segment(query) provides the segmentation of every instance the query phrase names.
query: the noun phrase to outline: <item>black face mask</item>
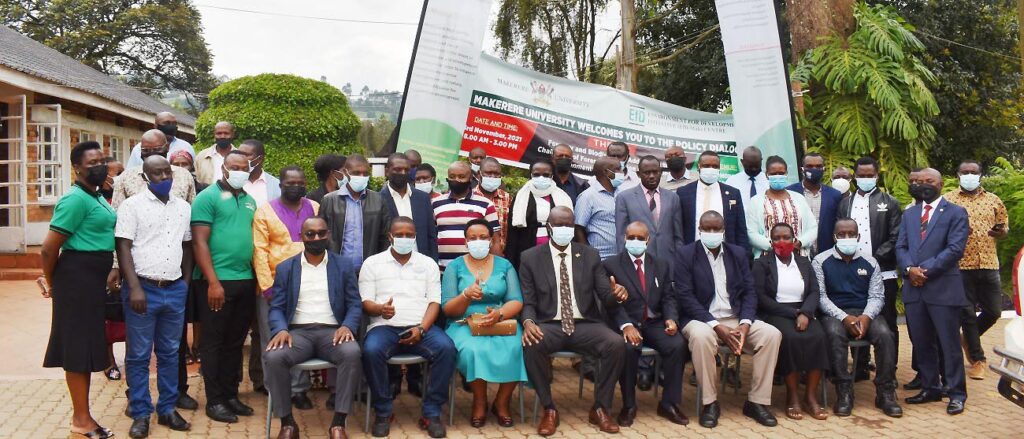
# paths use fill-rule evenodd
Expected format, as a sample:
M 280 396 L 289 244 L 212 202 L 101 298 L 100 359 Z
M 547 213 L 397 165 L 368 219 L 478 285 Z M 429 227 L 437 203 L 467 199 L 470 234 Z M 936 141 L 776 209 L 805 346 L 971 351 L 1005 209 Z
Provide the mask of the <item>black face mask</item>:
M 106 164 L 101 164 L 86 168 L 85 180 L 93 187 L 99 187 L 107 180 L 108 168 Z
M 573 162 L 571 158 L 559 158 L 554 161 L 556 171 L 561 172 L 567 172 L 571 171 L 572 165 Z
M 911 184 L 909 188 L 909 193 L 915 200 L 919 201 L 930 202 L 935 200 L 938 195 L 938 191 L 934 186 L 923 184 Z
M 282 196 L 286 201 L 295 202 L 299 200 L 307 194 L 307 188 L 304 186 L 284 186 L 281 188 Z
M 408 173 L 401 174 L 397 173 L 393 173 L 388 176 L 388 182 L 392 188 L 398 188 L 407 187 L 410 180 L 410 177 Z
M 686 161 L 684 157 L 673 157 L 666 160 L 667 166 L 670 171 L 677 172 L 683 170 L 686 166 Z
M 454 181 L 450 179 L 447 179 L 448 184 L 450 192 L 457 193 L 463 193 L 467 191 L 470 187 L 470 182 L 466 182 Z
M 305 251 L 310 254 L 318 256 L 324 254 L 328 247 L 328 239 L 324 238 L 326 239 L 322 239 L 311 241 L 303 241 Z
M 153 156 L 161 156 L 166 158 L 167 151 L 166 153 L 166 151 L 160 152 L 162 151 L 140 151 L 140 156 L 143 161 L 145 161 L 148 157 Z
M 215 142 L 216 147 L 220 149 L 224 149 L 229 147 L 232 143 L 232 139 L 216 139 Z
M 157 129 L 164 133 L 168 140 L 175 137 L 177 132 L 178 128 L 176 123 L 170 123 L 166 124 L 157 126 Z
M 750 177 L 755 177 L 762 172 L 760 168 L 744 168 L 744 173 Z

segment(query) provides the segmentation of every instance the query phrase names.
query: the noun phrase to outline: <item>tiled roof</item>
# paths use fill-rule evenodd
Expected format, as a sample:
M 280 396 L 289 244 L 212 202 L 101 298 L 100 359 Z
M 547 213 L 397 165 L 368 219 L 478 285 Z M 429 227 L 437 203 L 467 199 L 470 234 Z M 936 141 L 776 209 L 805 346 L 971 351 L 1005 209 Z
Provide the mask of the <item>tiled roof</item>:
M 0 65 L 65 86 L 73 88 L 111 100 L 137 110 L 154 114 L 165 111 L 173 112 L 176 116 L 179 124 L 194 127 L 196 122 L 194 117 L 175 109 L 124 83 L 5 26 L 0 26 Z

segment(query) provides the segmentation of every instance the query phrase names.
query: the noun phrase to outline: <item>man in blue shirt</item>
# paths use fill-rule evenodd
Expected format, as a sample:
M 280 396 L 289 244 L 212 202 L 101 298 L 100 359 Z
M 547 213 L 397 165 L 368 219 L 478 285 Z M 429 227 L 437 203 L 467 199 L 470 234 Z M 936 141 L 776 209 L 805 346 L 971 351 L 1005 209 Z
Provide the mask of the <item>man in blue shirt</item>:
M 334 192 L 327 195 L 322 199 L 319 215 L 325 219 L 331 232 L 329 251 L 340 254 L 351 261 L 354 270 L 358 272 L 365 258 L 381 252 L 389 246 L 387 231 L 392 216 L 380 193 L 367 190 L 370 172 L 369 162 L 362 155 L 354 154 L 347 158 L 343 171 L 347 177 L 347 183 Z
M 577 231 L 576 241 L 587 243 L 598 251 L 602 261 L 616 254 L 616 240 L 615 197 L 618 192 L 618 188 L 624 180 L 619 161 L 612 157 L 602 157 L 596 161 L 593 167 L 593 173 L 597 184 L 593 184 L 577 198 L 574 214 L 576 219 Z
M 187 150 L 194 160 L 196 154 L 192 145 L 186 141 L 176 137 L 177 131 L 177 123 L 176 116 L 170 112 L 163 112 L 156 114 L 153 127 L 164 133 L 167 138 L 169 149 L 166 157 L 170 157 L 176 152 L 180 150 Z M 124 164 L 126 168 L 141 167 L 143 164 L 141 153 L 141 142 L 132 147 L 128 161 Z

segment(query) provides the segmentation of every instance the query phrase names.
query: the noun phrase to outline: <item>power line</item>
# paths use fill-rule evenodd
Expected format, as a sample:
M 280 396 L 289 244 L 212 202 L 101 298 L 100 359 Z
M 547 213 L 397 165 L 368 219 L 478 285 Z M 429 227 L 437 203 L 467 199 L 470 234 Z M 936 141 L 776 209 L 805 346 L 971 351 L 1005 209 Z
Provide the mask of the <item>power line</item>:
M 918 29 L 914 31 L 914 32 L 930 38 L 951 44 L 965 48 L 977 51 L 998 57 L 1009 59 L 1015 62 L 1020 62 L 1020 57 L 1012 56 L 964 44 L 928 33 Z
M 263 15 L 285 17 L 337 22 L 368 24 L 395 25 L 407 25 L 416 26 L 420 23 L 418 21 L 412 22 L 383 21 L 375 20 L 353 19 L 314 16 L 291 14 L 277 12 L 253 10 L 238 8 L 201 4 L 193 4 L 198 7 L 228 11 Z

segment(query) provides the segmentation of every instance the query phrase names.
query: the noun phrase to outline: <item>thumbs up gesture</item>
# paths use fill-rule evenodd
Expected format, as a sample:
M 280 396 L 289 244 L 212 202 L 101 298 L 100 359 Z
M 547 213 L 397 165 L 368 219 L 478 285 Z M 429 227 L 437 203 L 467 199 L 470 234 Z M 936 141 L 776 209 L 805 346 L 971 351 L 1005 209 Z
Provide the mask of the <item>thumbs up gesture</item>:
M 483 294 L 480 279 L 479 277 L 475 277 L 474 283 L 465 289 L 464 289 L 462 293 L 465 297 L 471 301 L 477 301 L 483 299 Z
M 395 314 L 395 309 L 393 305 L 393 296 L 388 301 L 380 305 L 380 314 L 382 318 L 387 319 L 391 319 Z
M 624 303 L 628 298 L 628 292 L 624 286 L 618 284 L 614 276 L 610 276 L 610 282 L 611 290 L 612 294 L 618 303 Z

